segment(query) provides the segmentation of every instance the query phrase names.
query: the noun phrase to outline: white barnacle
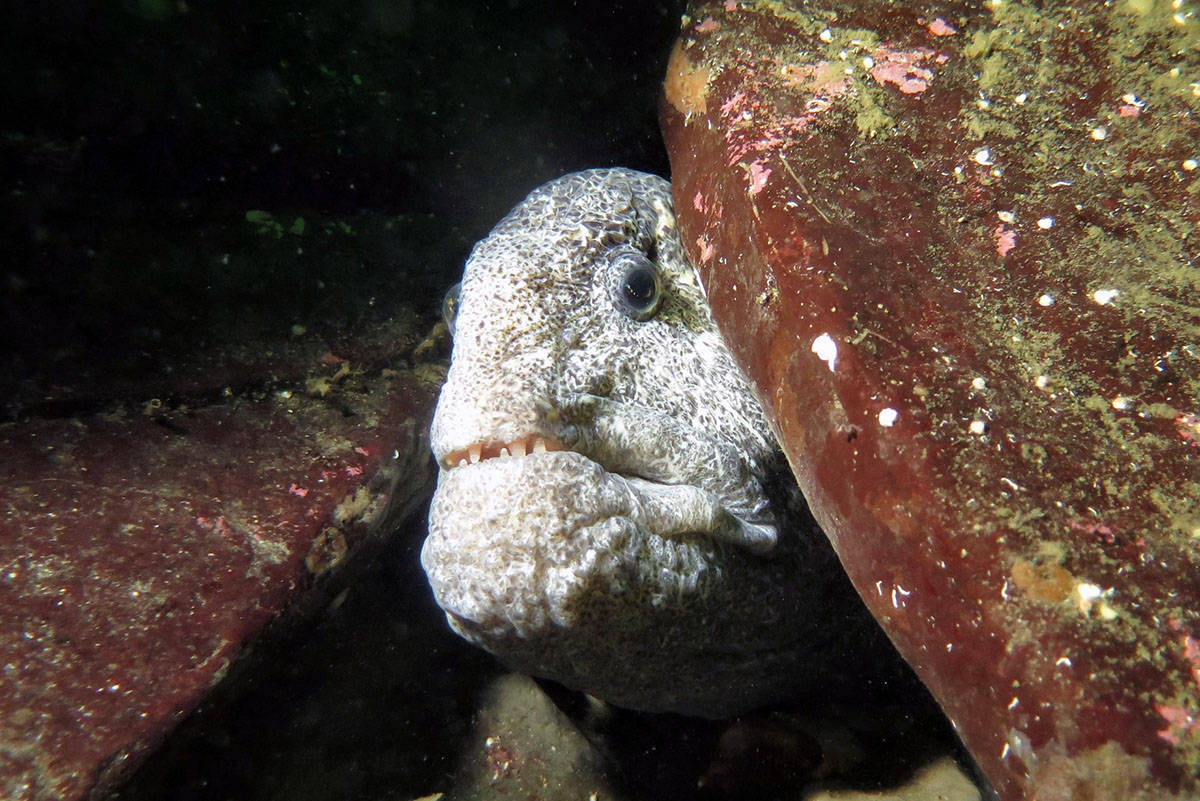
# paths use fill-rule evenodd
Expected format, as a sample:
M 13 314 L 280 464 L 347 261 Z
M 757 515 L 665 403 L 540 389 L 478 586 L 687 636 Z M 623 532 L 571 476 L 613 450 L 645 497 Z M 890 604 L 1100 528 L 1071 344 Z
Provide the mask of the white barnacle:
M 835 371 L 835 366 L 838 354 L 838 347 L 836 341 L 827 333 L 822 333 L 814 339 L 811 345 L 811 351 L 826 363 L 831 372 Z

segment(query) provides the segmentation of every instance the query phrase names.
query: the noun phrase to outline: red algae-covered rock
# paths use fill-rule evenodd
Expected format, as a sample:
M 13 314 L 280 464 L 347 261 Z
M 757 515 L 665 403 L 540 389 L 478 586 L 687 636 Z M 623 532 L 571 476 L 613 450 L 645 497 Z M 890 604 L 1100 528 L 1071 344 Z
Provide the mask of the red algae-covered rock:
M 1187 3 L 1054 3 L 724 2 L 694 6 L 670 61 L 662 114 L 681 232 L 705 282 L 719 324 L 765 402 L 801 485 L 867 604 L 942 705 L 1003 800 L 1200 798 L 1200 239 L 1200 20 Z
M 192 411 L 157 408 L 67 420 L 43 420 L 0 426 L 0 692 L 0 797 L 23 801 L 82 798 L 110 787 L 196 705 L 268 623 L 360 546 L 373 541 L 416 505 L 431 481 L 427 450 L 415 432 L 424 430 L 433 396 L 427 387 L 401 376 L 358 380 L 354 389 L 342 388 L 332 403 L 297 393 L 275 392 L 257 400 L 234 397 Z

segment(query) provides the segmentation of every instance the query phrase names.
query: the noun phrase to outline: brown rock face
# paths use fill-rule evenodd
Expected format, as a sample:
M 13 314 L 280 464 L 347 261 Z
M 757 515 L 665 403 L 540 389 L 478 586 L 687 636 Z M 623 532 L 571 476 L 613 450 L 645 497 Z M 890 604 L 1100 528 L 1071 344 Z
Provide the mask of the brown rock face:
M 432 481 L 427 448 L 415 433 L 426 428 L 432 399 L 429 388 L 404 377 L 362 379 L 327 402 L 299 393 L 273 393 L 257 400 L 232 397 L 195 409 L 159 408 L 154 415 L 120 412 L 70 419 L 24 421 L 0 425 L 0 751 L 0 799 L 40 801 L 106 797 L 211 690 L 286 609 L 294 618 L 327 599 L 324 590 L 350 557 L 374 546 L 423 499 Z
M 760 392 L 804 490 L 860 593 L 948 713 L 1003 799 L 1195 798 L 1200 791 L 1200 274 L 1196 228 L 1200 218 L 1200 20 L 1185 6 L 1144 2 L 1096 3 L 749 3 L 730 0 L 693 7 L 671 60 L 662 113 L 681 228 L 727 339 Z

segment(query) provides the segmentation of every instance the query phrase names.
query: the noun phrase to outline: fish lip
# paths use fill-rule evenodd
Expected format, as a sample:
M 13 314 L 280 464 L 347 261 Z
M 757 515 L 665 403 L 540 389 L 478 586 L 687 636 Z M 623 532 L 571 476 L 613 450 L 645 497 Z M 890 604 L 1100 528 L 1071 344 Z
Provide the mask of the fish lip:
M 539 481 L 531 494 L 542 497 L 549 485 L 557 482 L 558 473 L 549 476 L 545 470 L 562 470 L 572 483 L 584 482 L 588 487 L 615 481 L 619 484 L 609 484 L 609 490 L 624 498 L 631 507 L 616 511 L 609 509 L 606 516 L 629 518 L 646 535 L 660 541 L 677 541 L 681 536 L 694 534 L 725 542 L 759 556 L 768 555 L 778 545 L 777 526 L 774 516 L 766 517 L 731 506 L 710 491 L 692 484 L 672 484 L 618 471 L 577 450 L 564 449 L 527 454 L 523 457 L 495 457 L 467 463 L 442 472 L 438 487 L 444 501 L 461 493 L 476 494 L 480 486 L 491 486 L 488 496 L 505 495 L 495 482 L 523 479 L 533 470 Z M 528 480 L 523 480 L 521 498 L 531 489 Z M 599 522 L 598 517 L 581 527 L 587 527 Z M 458 503 L 448 502 L 447 509 L 456 508 Z M 580 491 L 582 496 L 591 497 L 588 491 Z M 560 496 L 561 503 L 569 503 L 565 496 Z M 469 520 L 466 531 L 474 526 Z M 468 505 L 478 502 L 464 499 Z M 447 520 L 455 516 L 448 513 Z
M 505 441 L 490 439 L 478 440 L 463 448 L 454 449 L 439 459 L 439 464 L 443 470 L 451 470 L 493 459 L 520 458 L 541 453 L 573 450 L 556 437 L 542 434 L 530 433 Z
M 652 468 L 645 470 L 640 462 L 612 458 L 606 447 L 595 447 L 597 431 L 591 426 L 595 403 L 607 400 L 602 396 L 578 395 L 581 402 L 565 403 L 544 414 L 549 425 L 534 425 L 527 429 L 513 427 L 518 433 L 515 438 L 506 440 L 501 437 L 476 434 L 471 444 L 448 451 L 437 460 L 439 467 L 448 475 L 454 471 L 480 467 L 486 462 L 496 469 L 512 460 L 511 468 L 516 470 L 536 459 L 553 459 L 551 453 L 569 454 L 592 464 L 603 472 L 646 487 L 689 487 L 710 494 L 729 516 L 738 521 L 743 536 L 733 537 L 730 541 L 755 553 L 764 554 L 775 548 L 777 521 L 775 512 L 768 502 L 752 498 L 741 498 L 742 492 L 730 493 L 719 487 L 657 475 Z

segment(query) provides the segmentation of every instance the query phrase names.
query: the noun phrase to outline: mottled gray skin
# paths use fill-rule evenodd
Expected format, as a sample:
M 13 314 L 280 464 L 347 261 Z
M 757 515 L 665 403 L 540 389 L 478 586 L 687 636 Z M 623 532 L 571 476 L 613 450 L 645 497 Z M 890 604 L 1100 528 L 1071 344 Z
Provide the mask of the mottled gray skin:
M 823 536 L 805 515 L 760 406 L 716 329 L 702 287 L 679 242 L 666 180 L 621 168 L 573 173 L 536 189 L 477 245 L 466 264 L 459 297 L 451 365 L 433 422 L 432 446 L 441 468 L 421 560 L 453 630 L 495 654 L 513 669 L 550 678 L 628 708 L 722 717 L 810 693 L 823 694 L 851 672 L 846 661 L 863 650 L 843 644 L 872 628 Z M 620 305 L 622 254 L 643 253 L 658 265 L 662 302 L 650 319 L 635 320 Z M 501 445 L 533 442 L 537 436 L 566 448 L 522 456 L 498 455 Z M 460 465 L 472 446 L 482 446 L 484 459 Z

